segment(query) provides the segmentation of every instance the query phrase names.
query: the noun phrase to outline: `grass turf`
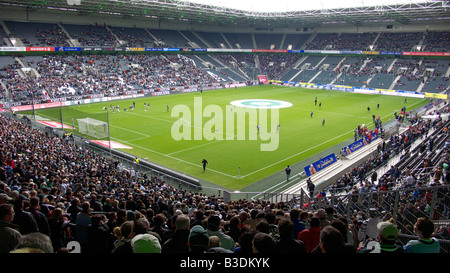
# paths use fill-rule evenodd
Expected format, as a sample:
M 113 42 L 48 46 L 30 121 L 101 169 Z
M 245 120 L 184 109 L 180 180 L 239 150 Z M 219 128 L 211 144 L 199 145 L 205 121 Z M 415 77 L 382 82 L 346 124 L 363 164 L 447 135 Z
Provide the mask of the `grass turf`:
M 264 86 L 248 87 L 191 93 L 185 93 L 166 96 L 148 97 L 136 99 L 110 102 L 114 105 L 120 105 L 121 112 L 109 113 L 111 139 L 134 148 L 126 151 L 134 155 L 233 190 L 241 189 L 283 169 L 288 165 L 292 165 L 353 137 L 354 129 L 360 124 L 367 124 L 368 128 L 373 127 L 372 114 L 380 117 L 385 122 L 394 118 L 394 111 L 406 106 L 408 111 L 427 103 L 427 99 L 408 98 L 406 103 L 404 97 L 358 94 L 345 92 L 275 86 Z M 171 112 L 176 105 L 186 105 L 194 114 L 194 97 L 201 97 L 203 109 L 210 105 L 217 105 L 224 111 L 223 128 L 219 128 L 219 132 L 225 131 L 227 121 L 225 111 L 229 111 L 231 101 L 245 99 L 270 99 L 286 101 L 292 103 L 292 107 L 279 109 L 280 128 L 278 149 L 274 151 L 261 151 L 260 144 L 269 142 L 260 139 L 248 140 L 248 127 L 246 140 L 174 140 L 171 132 L 173 123 L 181 118 L 171 116 Z M 109 102 L 67 107 L 63 107 L 63 119 L 65 124 L 71 126 L 73 118 L 77 127 L 76 119 L 89 117 L 107 122 L 107 114 L 102 108 L 111 106 Z M 36 114 L 60 122 L 60 108 L 36 110 Z M 205 173 L 203 171 L 201 162 L 204 157 L 209 161 Z M 136 107 L 133 112 L 123 110 L 135 101 Z M 144 112 L 144 103 L 150 103 L 150 109 Z M 203 117 L 203 126 L 213 118 Z M 188 125 L 195 131 L 193 118 Z M 326 124 L 322 127 L 322 118 L 326 119 Z M 318 100 L 317 105 L 313 102 L 316 96 Z M 314 117 L 309 117 L 312 110 Z M 168 113 L 167 104 L 171 108 Z M 376 104 L 380 104 L 379 110 Z

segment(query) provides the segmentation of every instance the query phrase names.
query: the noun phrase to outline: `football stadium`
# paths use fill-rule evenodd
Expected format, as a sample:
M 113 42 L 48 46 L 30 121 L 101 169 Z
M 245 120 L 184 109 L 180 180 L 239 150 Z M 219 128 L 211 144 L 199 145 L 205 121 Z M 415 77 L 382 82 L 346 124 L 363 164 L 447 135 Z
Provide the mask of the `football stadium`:
M 27 1 L 0 1 L 0 78 L 1 160 L 0 249 L 2 253 L 76 253 L 99 254 L 130 253 L 234 253 L 239 254 L 266 253 L 448 253 L 450 220 L 449 151 L 450 1 L 296 1 L 266 1 L 148 0 L 51 0 Z M 174 268 L 190 269 L 202 267 L 195 262 L 181 259 Z M 215 269 L 228 266 L 216 264 Z

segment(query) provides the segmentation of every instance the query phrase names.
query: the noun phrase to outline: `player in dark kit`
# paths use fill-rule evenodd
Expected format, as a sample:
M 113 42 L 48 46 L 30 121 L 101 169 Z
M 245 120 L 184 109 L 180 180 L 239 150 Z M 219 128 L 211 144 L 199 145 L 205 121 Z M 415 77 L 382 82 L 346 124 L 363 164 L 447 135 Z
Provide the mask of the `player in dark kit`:
M 202 162 L 204 173 L 206 169 L 206 166 L 208 163 L 209 162 L 205 159 L 203 159 Z

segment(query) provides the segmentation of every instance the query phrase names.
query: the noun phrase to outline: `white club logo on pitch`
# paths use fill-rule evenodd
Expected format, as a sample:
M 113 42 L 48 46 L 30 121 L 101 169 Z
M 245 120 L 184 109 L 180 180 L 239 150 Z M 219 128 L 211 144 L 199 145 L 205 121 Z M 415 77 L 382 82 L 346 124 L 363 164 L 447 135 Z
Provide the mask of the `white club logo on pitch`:
M 229 108 L 224 109 L 218 105 L 207 105 L 203 110 L 202 97 L 195 97 L 193 110 L 186 105 L 176 105 L 171 112 L 171 116 L 178 118 L 173 124 L 171 130 L 172 138 L 177 141 L 182 140 L 258 140 L 267 141 L 261 144 L 260 151 L 273 151 L 278 148 L 279 140 L 279 108 L 285 108 L 293 105 L 287 102 L 274 100 L 256 99 L 235 101 L 231 102 Z M 208 118 L 207 122 L 203 123 L 204 118 Z
M 287 108 L 292 106 L 292 104 L 288 102 L 284 101 L 275 100 L 263 99 L 246 99 L 244 100 L 239 100 L 233 101 L 229 104 L 239 107 L 250 108 L 256 108 L 260 109 L 263 108 L 272 109 Z

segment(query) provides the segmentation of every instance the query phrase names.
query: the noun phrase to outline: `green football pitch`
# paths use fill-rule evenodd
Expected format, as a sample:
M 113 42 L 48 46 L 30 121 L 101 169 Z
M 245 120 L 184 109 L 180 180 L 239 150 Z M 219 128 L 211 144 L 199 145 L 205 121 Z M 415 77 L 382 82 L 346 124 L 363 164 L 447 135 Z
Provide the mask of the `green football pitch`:
M 232 190 L 239 190 L 284 169 L 288 164 L 292 165 L 352 138 L 355 128 L 359 125 L 366 124 L 369 128 L 373 128 L 372 115 L 380 116 L 384 123 L 394 118 L 394 111 L 405 107 L 408 111 L 426 104 L 428 99 L 408 98 L 406 103 L 404 97 L 394 96 L 357 94 L 346 92 L 311 89 L 266 85 L 190 93 L 185 93 L 100 103 L 86 104 L 62 108 L 63 123 L 71 127 L 74 119 L 75 129 L 79 128 L 76 120 L 88 117 L 107 122 L 107 111 L 101 110 L 104 106 L 109 109 L 110 139 L 133 148 L 124 151 L 138 157 Z M 255 130 L 249 114 L 245 123 L 246 134 L 244 138 L 238 138 L 238 115 L 227 115 L 228 111 L 237 111 L 237 107 L 230 107 L 230 102 L 243 99 L 288 101 L 292 106 L 278 109 L 279 116 L 276 122 L 280 124 L 279 131 L 268 123 L 267 128 L 261 128 L 261 135 L 257 134 L 255 139 L 251 139 L 250 132 Z M 62 120 L 60 108 L 36 110 L 36 115 L 56 121 Z M 274 142 L 277 137 L 277 149 L 264 152 L 261 148 L 264 143 Z M 193 136 L 198 128 L 205 130 L 217 138 L 209 139 L 205 133 L 200 138 Z M 173 113 L 177 109 L 189 110 L 191 118 Z M 196 100 L 201 100 L 203 112 L 193 108 Z M 191 139 L 177 140 L 181 132 L 191 135 Z M 222 113 L 207 115 L 208 109 L 221 109 Z M 272 139 L 263 139 L 262 131 L 270 131 Z M 120 105 L 120 112 L 110 110 L 110 104 Z M 134 102 L 136 106 L 134 111 L 123 111 Z M 202 166 L 203 157 L 209 162 L 204 173 Z M 272 117 L 273 110 L 268 110 L 268 122 Z M 230 121 L 235 130 L 227 131 Z M 150 103 L 150 108 L 145 111 L 144 104 Z M 326 122 L 322 125 L 323 117 Z

